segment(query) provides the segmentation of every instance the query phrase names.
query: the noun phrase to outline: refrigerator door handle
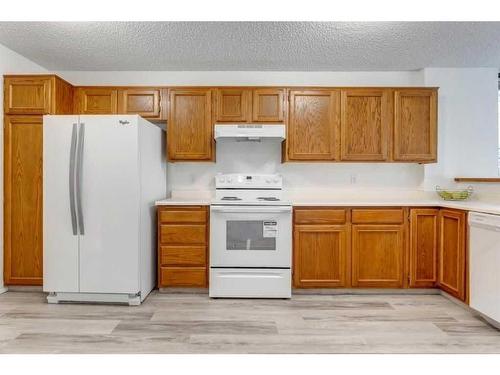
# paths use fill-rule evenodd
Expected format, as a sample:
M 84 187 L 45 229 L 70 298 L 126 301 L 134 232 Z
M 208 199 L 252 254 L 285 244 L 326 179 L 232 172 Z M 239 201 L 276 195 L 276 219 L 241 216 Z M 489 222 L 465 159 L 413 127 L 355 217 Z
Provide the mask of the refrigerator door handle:
M 85 123 L 81 123 L 79 130 L 78 137 L 77 157 L 76 182 L 76 200 L 77 204 L 78 224 L 81 236 L 85 234 L 84 227 L 84 220 L 82 206 L 82 175 L 83 155 L 85 127 Z
M 77 135 L 77 123 L 73 123 L 72 134 L 70 150 L 69 178 L 69 187 L 70 209 L 73 235 L 77 235 L 77 217 L 75 203 L 75 161 L 76 157 Z

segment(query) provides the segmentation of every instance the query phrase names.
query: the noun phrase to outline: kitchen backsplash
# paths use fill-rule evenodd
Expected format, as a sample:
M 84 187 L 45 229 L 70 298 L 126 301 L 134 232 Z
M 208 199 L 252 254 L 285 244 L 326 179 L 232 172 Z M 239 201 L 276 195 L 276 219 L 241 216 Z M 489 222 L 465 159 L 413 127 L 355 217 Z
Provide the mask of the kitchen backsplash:
M 216 163 L 169 163 L 168 182 L 170 190 L 209 190 L 214 189 L 214 176 L 218 173 L 279 173 L 283 175 L 286 189 L 312 189 L 365 188 L 419 189 L 423 183 L 424 173 L 424 166 L 417 164 L 393 163 L 281 163 L 281 145 L 279 141 L 273 140 L 264 140 L 260 142 L 237 142 L 229 140 L 218 141 L 216 147 Z

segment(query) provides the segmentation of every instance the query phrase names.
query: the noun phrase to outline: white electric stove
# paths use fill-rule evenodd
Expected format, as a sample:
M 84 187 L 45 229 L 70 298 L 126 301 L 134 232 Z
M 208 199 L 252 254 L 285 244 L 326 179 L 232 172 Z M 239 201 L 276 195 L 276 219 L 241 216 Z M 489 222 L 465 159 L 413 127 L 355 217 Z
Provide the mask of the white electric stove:
M 292 219 L 292 208 L 291 203 L 283 199 L 282 180 L 281 175 L 239 174 L 216 175 L 216 193 L 211 205 L 210 236 L 210 274 L 209 293 L 210 297 L 263 298 L 291 298 Z

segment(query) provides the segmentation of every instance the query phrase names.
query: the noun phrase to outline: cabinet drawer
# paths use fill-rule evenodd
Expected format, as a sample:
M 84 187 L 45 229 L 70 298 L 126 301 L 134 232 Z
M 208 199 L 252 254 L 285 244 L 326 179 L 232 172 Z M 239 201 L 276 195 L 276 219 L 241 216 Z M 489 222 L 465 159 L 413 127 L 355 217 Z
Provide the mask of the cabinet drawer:
M 180 225 L 174 224 L 161 224 L 160 227 L 160 243 L 165 244 L 206 244 L 206 225 L 192 225 L 184 224 Z
M 352 209 L 352 224 L 398 224 L 404 222 L 404 213 L 403 209 L 397 208 L 399 209 Z
M 207 215 L 205 210 L 194 210 L 172 209 L 168 209 L 159 211 L 159 221 L 162 223 L 172 222 L 175 223 L 206 223 L 207 219 Z
M 294 222 L 297 224 L 342 224 L 346 222 L 346 210 L 340 209 L 315 208 L 313 209 L 296 209 L 294 213 Z
M 177 265 L 200 266 L 206 266 L 206 246 L 160 246 L 160 261 L 162 265 Z
M 206 267 L 161 267 L 160 272 L 160 281 L 159 286 L 162 287 L 207 287 L 207 278 Z

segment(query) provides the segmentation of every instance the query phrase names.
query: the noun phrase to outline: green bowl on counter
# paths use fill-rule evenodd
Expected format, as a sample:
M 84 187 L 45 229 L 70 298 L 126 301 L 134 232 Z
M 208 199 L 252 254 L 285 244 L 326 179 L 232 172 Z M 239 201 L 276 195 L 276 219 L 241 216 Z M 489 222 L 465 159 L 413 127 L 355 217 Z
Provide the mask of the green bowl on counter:
M 470 185 L 467 189 L 442 189 L 438 186 L 436 186 L 436 191 L 439 196 L 445 200 L 452 201 L 460 201 L 468 199 L 472 194 L 473 193 L 473 189 Z

